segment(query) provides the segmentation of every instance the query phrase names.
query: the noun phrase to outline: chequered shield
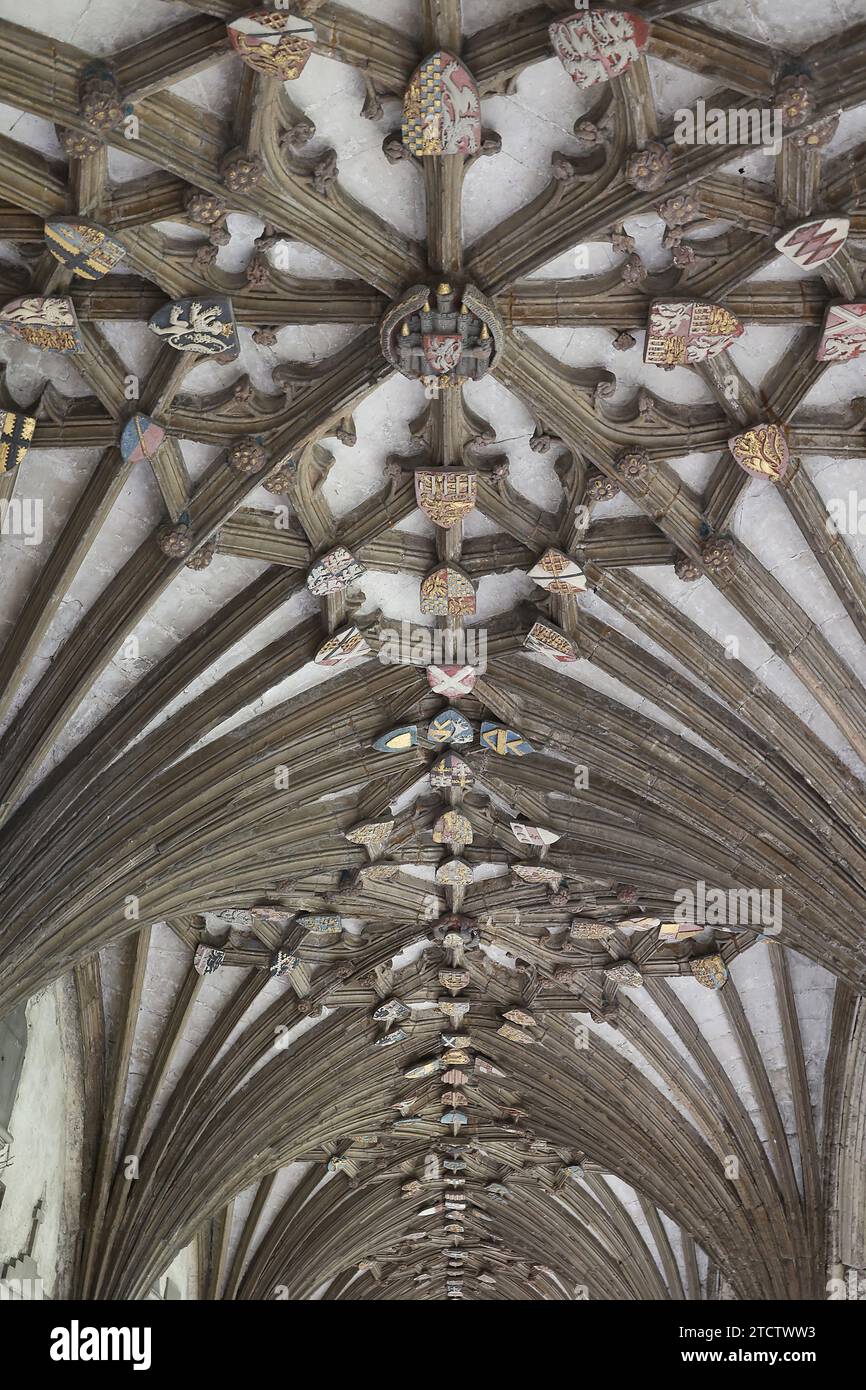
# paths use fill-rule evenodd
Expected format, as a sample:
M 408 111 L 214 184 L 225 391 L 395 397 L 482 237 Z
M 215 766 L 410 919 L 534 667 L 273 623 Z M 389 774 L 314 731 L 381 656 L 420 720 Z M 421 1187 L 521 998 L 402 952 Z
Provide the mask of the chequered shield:
M 402 132 L 404 144 L 416 156 L 452 154 L 472 155 L 481 148 L 482 133 L 479 93 L 473 77 L 456 56 L 445 51 L 439 51 L 430 55 L 412 75 L 404 97 Z

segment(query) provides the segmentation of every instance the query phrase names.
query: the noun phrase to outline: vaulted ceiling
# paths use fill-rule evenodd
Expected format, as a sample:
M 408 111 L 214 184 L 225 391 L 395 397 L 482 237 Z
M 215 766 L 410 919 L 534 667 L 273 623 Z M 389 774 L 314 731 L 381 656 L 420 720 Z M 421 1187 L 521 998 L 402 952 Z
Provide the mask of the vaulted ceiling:
M 0 22 L 0 286 L 2 297 L 69 296 L 83 350 L 64 357 L 2 333 L 3 409 L 36 417 L 32 446 L 19 467 L 0 474 L 0 922 L 0 1015 L 71 970 L 79 997 L 85 1081 L 85 1200 L 72 1291 L 83 1297 L 144 1298 L 180 1251 L 194 1243 L 202 1298 L 822 1298 L 829 1267 L 866 1265 L 863 1186 L 866 527 L 828 528 L 828 508 L 860 487 L 865 453 L 862 365 L 816 358 L 826 306 L 860 299 L 866 267 L 866 4 L 841 0 L 807 27 L 786 4 L 634 2 L 651 26 L 644 54 L 619 75 L 584 90 L 553 55 L 548 28 L 568 4 L 445 0 L 294 4 L 316 31 L 312 57 L 292 82 L 255 72 L 230 47 L 234 0 L 44 8 L 39 31 Z M 461 57 L 480 91 L 482 135 L 466 153 L 414 155 L 400 137 L 401 101 L 419 62 L 441 48 Z M 490 371 L 445 391 L 401 369 L 401 324 L 446 281 L 491 332 Z M 723 353 L 664 373 L 640 359 L 650 305 L 660 299 L 721 303 L 744 327 Z M 780 890 L 781 932 L 714 927 L 672 943 L 659 934 L 685 887 Z M 732 112 L 786 111 L 779 153 L 675 140 L 676 111 L 699 101 Z M 230 298 L 240 355 L 178 351 L 146 328 L 170 300 Z M 123 262 L 101 280 L 81 280 L 46 248 L 44 222 L 60 216 L 94 221 L 123 243 Z M 447 467 L 474 474 L 476 508 L 444 528 L 419 509 L 414 475 Z M 850 220 L 845 246 L 813 270 L 794 265 L 774 244 L 789 227 L 834 216 Z M 478 657 L 475 685 L 452 701 L 430 688 L 423 649 L 447 632 Z M 764 421 L 782 426 L 792 459 L 780 476 L 755 477 L 733 457 L 728 440 Z M 424 579 L 441 564 L 469 586 L 471 613 L 431 614 Z M 553 548 L 586 574 L 585 591 L 544 589 L 528 573 Z M 364 567 L 354 583 L 317 596 L 317 562 L 341 546 Z M 120 447 L 124 425 L 139 413 L 166 432 L 151 461 Z M 440 747 L 427 728 L 449 703 L 471 725 L 469 743 Z M 324 642 L 354 626 L 367 646 L 344 665 L 316 662 Z M 499 754 L 481 725 L 516 731 L 531 751 Z M 445 789 L 430 767 L 452 750 L 470 771 Z M 536 622 L 552 628 L 566 663 L 525 642 Z M 41 505 L 42 543 L 23 533 L 26 498 Z M 521 843 L 516 822 L 549 830 L 549 846 Z M 449 848 L 440 817 L 465 817 Z M 390 752 L 382 737 L 405 726 L 415 731 Z

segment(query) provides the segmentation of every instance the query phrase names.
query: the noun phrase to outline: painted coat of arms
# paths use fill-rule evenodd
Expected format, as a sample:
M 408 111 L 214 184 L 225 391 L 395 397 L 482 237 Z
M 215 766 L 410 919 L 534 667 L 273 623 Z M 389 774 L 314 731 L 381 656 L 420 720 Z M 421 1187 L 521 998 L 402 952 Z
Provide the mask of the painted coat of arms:
M 227 25 L 228 35 L 237 54 L 256 72 L 284 81 L 296 79 L 301 75 L 317 40 L 317 33 L 312 23 L 305 18 L 288 13 L 285 8 L 275 10 L 258 10 L 234 20 Z
M 384 818 L 380 820 L 363 822 L 353 827 L 345 833 L 345 838 L 351 843 L 364 846 L 373 859 L 384 851 L 395 827 L 395 821 L 391 818 Z
M 551 658 L 560 663 L 576 662 L 578 658 L 573 645 L 565 633 L 549 624 L 541 621 L 535 621 L 524 641 L 524 646 L 528 649 Z
M 372 747 L 377 750 L 390 752 L 405 751 L 417 745 L 418 730 L 416 725 L 408 725 L 395 728 L 376 738 L 373 742 Z
M 693 959 L 690 963 L 690 968 L 693 976 L 699 984 L 712 990 L 720 990 L 728 979 L 729 973 L 726 965 L 720 953 Z
M 36 418 L 15 411 L 2 411 L 0 415 L 0 473 L 11 472 L 22 463 L 31 445 L 37 422 Z
M 777 481 L 784 475 L 790 460 L 790 453 L 784 431 L 778 424 L 757 424 L 748 430 L 729 439 L 728 444 L 734 459 L 745 471 Z
M 621 75 L 639 58 L 647 43 L 650 25 L 637 13 L 589 9 L 576 16 L 567 16 L 551 23 L 549 31 L 554 51 L 573 80 L 580 87 L 594 86 Z
M 834 363 L 847 362 L 861 355 L 866 347 L 866 302 L 831 305 L 827 309 L 816 354 L 817 360 Z
M 166 437 L 166 430 L 145 414 L 135 414 L 126 424 L 121 434 L 120 447 L 124 461 L 134 464 L 144 459 L 152 460 Z
M 445 812 L 435 822 L 432 833 L 433 842 L 439 844 L 464 845 L 473 843 L 473 832 L 471 824 L 467 817 L 456 811 L 451 810 Z
M 282 978 L 290 974 L 292 970 L 297 969 L 300 963 L 300 956 L 283 950 L 279 949 L 273 953 L 268 969 L 271 976 L 275 978 Z
M 317 560 L 310 569 L 306 581 L 308 589 L 315 597 L 323 597 L 329 594 L 341 592 L 347 588 L 365 572 L 365 568 L 344 546 L 337 546 Z
M 436 693 L 450 699 L 458 699 L 471 693 L 476 681 L 477 673 L 474 667 L 453 665 L 441 666 L 432 665 L 427 668 L 427 678 L 431 689 Z
M 477 474 L 470 472 L 442 467 L 434 471 L 419 470 L 415 474 L 415 486 L 416 498 L 419 508 L 439 527 L 448 528 L 472 510 L 476 504 L 476 490 Z
M 481 724 L 480 742 L 483 747 L 500 755 L 524 756 L 534 751 L 528 741 L 518 732 L 501 725 L 486 721 Z
M 645 344 L 644 361 L 664 368 L 679 365 L 692 365 L 706 361 L 727 349 L 744 331 L 743 325 L 731 311 L 718 304 L 689 301 L 657 301 L 651 305 Z
M 37 348 L 67 354 L 76 354 L 85 350 L 72 299 L 64 296 L 23 296 L 8 302 L 0 312 L 0 328 Z
M 149 320 L 148 328 L 176 350 L 211 355 L 239 352 L 239 341 L 231 301 L 223 296 L 197 299 L 192 297 L 182 298 L 164 305 Z
M 456 56 L 445 51 L 437 51 L 428 57 L 413 74 L 404 96 L 402 131 L 404 145 L 416 156 L 436 156 L 446 154 L 472 155 L 480 151 L 482 135 L 479 91 L 471 74 Z
M 435 880 L 437 884 L 450 887 L 467 887 L 472 881 L 472 870 L 469 865 L 459 858 L 454 858 L 439 866 L 436 871 Z
M 465 285 L 460 293 L 446 281 L 432 290 L 425 284 L 414 285 L 384 316 L 380 335 L 383 351 L 388 361 L 405 375 L 436 391 L 455 387 L 484 376 L 492 365 L 497 347 L 502 345 L 501 323 L 494 304 L 472 285 Z
M 433 570 L 422 582 L 420 588 L 420 606 L 422 614 L 443 617 L 452 616 L 457 617 L 470 616 L 475 613 L 476 597 L 473 582 L 465 572 L 457 566 L 445 563 Z
M 468 719 L 459 711 L 453 708 L 447 708 L 434 717 L 428 726 L 427 735 L 428 741 L 435 744 L 452 744 L 461 745 L 471 743 L 473 738 L 473 729 Z
M 110 232 L 96 223 L 78 219 L 55 218 L 46 222 L 44 232 L 47 248 L 58 261 L 77 276 L 87 280 L 97 280 L 113 269 L 125 256 L 125 248 Z
M 560 886 L 563 876 L 560 871 L 540 865 L 530 864 L 512 864 L 512 873 L 525 882 L 533 884 L 543 884 L 555 890 Z
M 834 256 L 845 243 L 851 221 L 844 217 L 810 220 L 791 229 L 775 242 L 775 248 L 796 264 L 807 269 L 820 265 Z
M 474 775 L 468 764 L 456 754 L 448 753 L 439 758 L 433 765 L 430 772 L 430 784 L 432 788 L 439 790 L 449 789 L 455 787 L 464 790 L 472 786 L 474 782 Z
M 296 915 L 296 924 L 305 931 L 313 935 L 322 936 L 340 935 L 342 931 L 342 919 L 339 915 L 325 914 L 311 914 L 304 913 Z
M 225 952 L 218 948 L 201 944 L 196 947 L 194 958 L 194 969 L 199 975 L 204 976 L 218 971 L 224 962 Z
M 586 576 L 580 565 L 558 549 L 549 548 L 527 574 L 541 588 L 550 592 L 559 593 L 582 592 L 587 588 Z
M 548 846 L 558 841 L 562 837 L 557 833 L 545 827 L 532 825 L 521 822 L 510 822 L 511 830 L 518 842 L 532 846 Z
M 410 1016 L 411 1009 L 397 998 L 392 998 L 373 1010 L 372 1018 L 376 1021 L 386 1023 L 401 1022 Z
M 328 667 L 334 667 L 345 663 L 357 656 L 364 656 L 370 654 L 371 648 L 357 626 L 351 626 L 336 633 L 321 646 L 314 657 L 315 663 Z

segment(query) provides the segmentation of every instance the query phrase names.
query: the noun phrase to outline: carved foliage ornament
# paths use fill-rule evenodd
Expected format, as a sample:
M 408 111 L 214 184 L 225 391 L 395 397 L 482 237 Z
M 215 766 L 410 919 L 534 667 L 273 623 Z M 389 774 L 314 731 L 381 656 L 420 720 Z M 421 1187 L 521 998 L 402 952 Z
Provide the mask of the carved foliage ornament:
M 692 365 L 706 361 L 724 351 L 744 332 L 743 325 L 731 311 L 717 304 L 685 301 L 657 301 L 651 305 L 644 354 L 644 361 L 664 368 L 679 365 Z
M 639 58 L 647 43 L 650 26 L 640 15 L 632 12 L 613 13 L 605 10 L 591 8 L 576 16 L 568 16 L 551 23 L 549 31 L 554 50 L 568 73 L 579 87 L 594 86 L 621 75 Z
M 442 282 L 434 291 L 425 285 L 414 285 L 384 315 L 380 334 L 383 353 L 391 364 L 409 378 L 419 380 L 432 389 L 455 387 L 483 377 L 493 364 L 504 339 L 504 328 L 492 302 L 471 284 L 459 291 L 447 282 Z
M 411 79 L 404 96 L 402 131 L 403 143 L 412 154 L 423 157 L 455 154 L 466 156 L 475 154 L 481 149 L 482 135 L 479 93 L 472 75 L 456 56 L 445 51 L 437 51 L 424 60 Z
M 627 182 L 640 191 L 653 191 L 662 187 L 670 176 L 672 168 L 672 156 L 666 146 L 660 141 L 650 141 L 643 148 L 632 153 L 627 159 L 624 170 L 624 176 Z
M 315 26 L 308 20 L 280 9 L 276 10 L 257 10 L 230 22 L 227 27 L 232 46 L 245 63 L 258 73 L 284 81 L 297 79 L 302 73 L 317 40 Z

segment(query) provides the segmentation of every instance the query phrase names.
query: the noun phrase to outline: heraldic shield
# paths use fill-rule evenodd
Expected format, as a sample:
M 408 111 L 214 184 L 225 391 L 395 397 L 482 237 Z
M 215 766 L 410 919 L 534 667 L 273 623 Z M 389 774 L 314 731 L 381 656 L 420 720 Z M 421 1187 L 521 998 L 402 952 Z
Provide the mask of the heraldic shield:
M 729 439 L 729 447 L 737 463 L 746 471 L 776 481 L 784 475 L 790 460 L 790 453 L 784 431 L 779 425 L 773 423 L 755 425 L 748 430 Z
M 477 477 L 476 473 L 455 469 L 442 468 L 435 470 L 418 470 L 415 474 L 415 494 L 419 508 L 439 527 L 448 528 L 475 508 L 477 495 Z
M 76 354 L 85 350 L 72 299 L 64 296 L 24 296 L 7 303 L 0 312 L 0 328 L 37 348 L 64 354 Z
M 827 310 L 816 354 L 817 360 L 835 363 L 847 362 L 861 355 L 866 347 L 866 302 L 830 305 Z
M 78 277 L 87 280 L 97 280 L 113 269 L 125 256 L 124 245 L 97 223 L 82 220 L 57 218 L 46 221 L 44 231 L 47 248 L 58 261 Z
M 463 63 L 455 55 L 439 50 L 426 59 L 412 76 L 404 98 L 402 132 L 404 145 L 416 156 L 436 156 L 448 154 L 473 155 L 481 149 L 482 134 L 479 93 L 474 79 Z
M 637 61 L 646 46 L 650 27 L 645 19 L 633 12 L 616 13 L 599 9 L 587 9 L 577 16 L 567 16 L 551 24 L 549 30 L 554 51 L 573 80 L 580 87 L 594 86 L 621 75 Z
M 645 362 L 662 367 L 687 366 L 704 362 L 726 350 L 744 331 L 742 323 L 731 311 L 718 304 L 687 301 L 657 301 L 651 306 L 644 355 Z
M 238 56 L 257 73 L 284 81 L 297 79 L 303 72 L 317 39 L 316 27 L 307 19 L 289 13 L 284 8 L 276 10 L 261 9 L 235 19 L 227 25 L 229 38 Z
M 167 303 L 149 319 L 149 329 L 176 350 L 211 355 L 230 353 L 236 356 L 239 351 L 239 341 L 231 301 L 225 296 L 198 299 L 190 297 Z
M 0 473 L 11 472 L 22 463 L 30 447 L 37 422 L 35 417 L 31 417 L 19 412 L 6 411 L 0 413 Z
M 817 266 L 832 258 L 841 248 L 847 239 L 850 221 L 847 217 L 819 219 L 805 222 L 791 229 L 775 242 L 775 248 L 800 267 L 809 268 Z

